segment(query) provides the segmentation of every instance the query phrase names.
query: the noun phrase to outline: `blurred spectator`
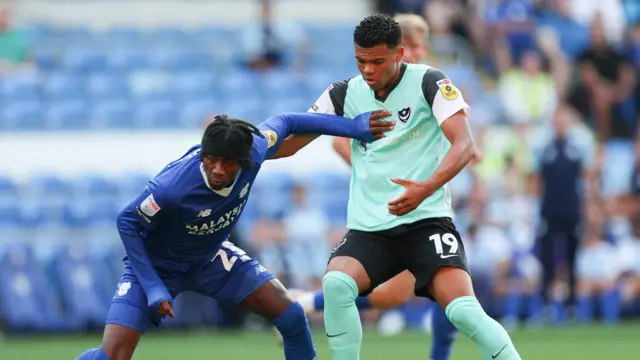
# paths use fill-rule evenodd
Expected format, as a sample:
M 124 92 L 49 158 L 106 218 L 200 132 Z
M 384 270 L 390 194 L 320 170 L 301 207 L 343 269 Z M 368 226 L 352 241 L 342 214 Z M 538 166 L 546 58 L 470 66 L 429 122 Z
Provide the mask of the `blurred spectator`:
M 620 0 L 571 0 L 572 10 L 573 17 L 580 23 L 584 25 L 592 24 L 593 20 L 597 16 L 602 18 L 604 35 L 609 42 L 614 43 L 620 43 L 623 39 L 626 22 L 625 14 Z
M 502 75 L 499 82 L 500 90 L 500 96 L 508 120 L 514 123 L 531 126 L 546 122 L 552 115 L 557 105 L 557 91 L 553 80 L 549 74 L 543 70 L 543 60 L 540 54 L 531 49 L 523 53 L 519 67 L 514 67 Z
M 633 203 L 635 206 L 630 209 L 627 213 L 629 218 L 636 219 L 640 216 L 640 136 L 636 139 L 635 148 L 635 162 L 633 168 L 632 176 L 630 180 L 629 203 Z
M 624 13 L 628 24 L 637 24 L 640 20 L 640 2 L 636 0 L 622 0 L 623 13 Z
M 305 31 L 300 25 L 294 22 L 282 20 L 278 20 L 274 18 L 273 0 L 259 0 L 260 6 L 260 18 L 256 21 L 246 26 L 240 35 L 240 48 L 242 52 L 241 56 L 245 64 L 251 68 L 258 70 L 263 70 L 284 65 L 291 65 L 294 60 L 294 53 L 298 52 L 299 56 L 295 65 L 299 68 L 303 68 L 305 64 L 302 63 L 304 57 L 306 41 Z
M 425 60 L 425 57 L 428 50 L 428 46 L 425 40 L 429 35 L 429 27 L 425 20 L 418 15 L 412 14 L 399 14 L 394 17 L 402 27 L 404 54 L 404 61 L 411 63 L 420 63 Z
M 578 279 L 578 317 L 582 322 L 587 323 L 593 320 L 594 312 L 594 301 L 598 299 L 600 311 L 605 322 L 612 323 L 617 322 L 619 314 L 619 294 L 616 283 L 619 273 L 619 263 L 611 260 L 616 258 L 616 250 L 613 245 L 604 241 L 603 225 L 604 221 L 604 215 L 601 204 L 596 201 L 591 201 L 586 208 L 586 219 L 587 225 L 584 234 L 584 241 L 577 255 L 576 271 Z
M 559 261 L 565 262 L 568 270 L 571 301 L 575 292 L 575 278 L 574 267 L 576 252 L 578 245 L 577 228 L 581 218 L 581 206 L 583 194 L 582 183 L 591 183 L 590 170 L 593 166 L 594 156 L 594 149 L 589 147 L 580 136 L 580 133 L 570 109 L 565 106 L 561 106 L 556 110 L 553 120 L 554 131 L 551 136 L 545 137 L 546 141 L 542 146 L 534 152 L 534 173 L 537 181 L 541 201 L 540 210 L 541 219 L 539 244 L 541 260 L 544 274 L 543 287 L 547 296 Z M 564 248 L 563 257 L 558 256 L 560 247 Z
M 597 130 L 598 137 L 604 140 L 615 138 L 629 139 L 633 136 L 636 126 L 636 75 L 629 63 L 629 59 L 607 42 L 604 31 L 604 25 L 602 17 L 597 16 L 593 22 L 591 30 L 591 45 L 579 56 L 578 65 L 578 81 L 574 86 L 570 96 L 570 101 Z
M 589 37 L 589 33 L 588 26 L 578 22 L 572 17 L 571 0 L 555 0 L 551 2 L 548 10 L 542 13 L 538 22 L 538 31 L 545 29 L 552 29 L 555 36 L 559 38 L 560 47 L 569 58 L 574 59 L 588 45 Z
M 468 40 L 468 29 L 470 21 L 468 15 L 467 10 L 459 1 L 453 1 L 433 0 L 426 3 L 423 13 L 429 25 L 430 33 L 429 43 L 430 55 L 429 63 L 437 66 L 441 66 L 445 64 L 452 65 L 458 64 L 467 65 L 473 65 L 475 57 Z
M 618 255 L 621 261 L 620 271 L 622 272 L 621 283 L 621 299 L 624 305 L 640 298 L 640 218 L 636 217 L 633 228 L 633 232 L 630 237 L 620 240 Z
M 271 218 L 263 217 L 256 220 L 252 226 L 251 237 L 252 245 L 257 253 L 256 257 L 265 268 L 278 277 L 285 286 L 289 287 L 290 279 L 292 272 L 290 260 L 291 258 L 287 246 L 287 240 L 282 222 L 277 218 Z
M 478 222 L 469 226 L 465 239 L 465 251 L 467 255 L 469 263 L 469 267 L 474 276 L 474 284 L 477 289 L 478 296 L 488 299 L 494 296 L 493 292 L 496 288 L 503 291 L 506 287 L 506 278 L 510 261 L 512 254 L 512 250 L 508 240 L 502 228 L 492 224 L 481 224 Z
M 535 48 L 534 37 L 534 9 L 532 0 L 485 0 L 481 13 L 485 20 L 488 32 L 487 34 L 494 49 L 494 58 L 499 74 L 510 68 L 513 59 L 520 59 L 523 53 L 528 50 Z
M 291 259 L 292 275 L 290 286 L 298 288 L 308 289 L 318 285 L 324 273 L 331 248 L 328 240 L 330 225 L 320 208 L 316 205 L 308 201 L 307 189 L 298 183 L 293 189 L 293 200 L 290 211 L 283 221 L 286 235 L 288 241 L 286 246 L 289 258 Z
M 7 8 L 2 8 L 0 5 L 0 73 L 9 71 L 17 66 L 27 63 L 29 60 L 29 50 L 26 35 L 21 31 L 13 28 L 11 21 L 11 11 Z

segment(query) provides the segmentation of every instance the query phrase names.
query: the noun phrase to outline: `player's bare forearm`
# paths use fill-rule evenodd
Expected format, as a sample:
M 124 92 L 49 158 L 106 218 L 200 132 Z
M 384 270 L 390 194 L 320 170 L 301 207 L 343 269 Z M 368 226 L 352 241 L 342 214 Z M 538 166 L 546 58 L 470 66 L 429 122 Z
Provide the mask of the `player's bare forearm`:
M 432 189 L 439 189 L 454 178 L 474 157 L 474 141 L 464 112 L 460 111 L 449 118 L 441 125 L 441 129 L 450 142 L 451 147 L 432 175 L 424 182 Z
M 269 159 L 275 159 L 293 156 L 300 150 L 309 144 L 318 137 L 321 135 L 290 135 L 283 141 L 281 145 L 278 149 Z
M 351 166 L 351 152 L 350 139 L 346 138 L 339 137 L 335 137 L 332 144 L 334 149 L 347 164 Z

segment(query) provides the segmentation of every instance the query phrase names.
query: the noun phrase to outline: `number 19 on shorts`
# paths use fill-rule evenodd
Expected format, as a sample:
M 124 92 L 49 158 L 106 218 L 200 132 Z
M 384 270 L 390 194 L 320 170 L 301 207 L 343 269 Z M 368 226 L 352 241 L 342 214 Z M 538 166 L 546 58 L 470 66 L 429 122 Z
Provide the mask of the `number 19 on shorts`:
M 435 247 L 436 253 L 443 259 L 459 255 L 458 250 L 459 246 L 457 238 L 451 233 L 446 233 L 444 234 L 435 234 L 429 237 L 429 240 L 433 242 Z M 449 246 L 447 254 L 446 255 L 443 246 L 443 244 Z

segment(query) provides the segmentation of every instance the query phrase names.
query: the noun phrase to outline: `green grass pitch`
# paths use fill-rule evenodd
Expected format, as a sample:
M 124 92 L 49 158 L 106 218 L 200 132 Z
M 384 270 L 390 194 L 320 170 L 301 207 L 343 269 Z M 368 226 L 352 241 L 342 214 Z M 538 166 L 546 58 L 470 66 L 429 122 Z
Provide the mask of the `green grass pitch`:
M 640 357 L 640 323 L 630 323 L 614 328 L 608 328 L 597 326 L 554 329 L 549 328 L 533 332 L 521 330 L 511 334 L 523 360 L 626 360 Z M 269 360 L 284 359 L 281 347 L 276 344 L 273 334 L 269 332 L 224 333 L 212 331 L 183 333 L 167 332 L 158 332 L 144 336 L 134 357 L 137 360 L 185 360 L 252 359 Z M 72 360 L 86 349 L 99 345 L 100 338 L 95 336 L 43 337 L 7 338 L 0 345 L 0 359 L 31 360 Z M 361 359 L 366 360 L 384 360 L 419 359 L 428 360 L 430 337 L 426 334 L 409 332 L 393 337 L 383 337 L 373 332 L 365 332 Z M 454 347 L 452 360 L 462 360 L 481 359 L 472 342 L 460 336 Z M 315 332 L 314 338 L 318 352 L 318 359 L 330 359 L 326 339 L 321 332 Z

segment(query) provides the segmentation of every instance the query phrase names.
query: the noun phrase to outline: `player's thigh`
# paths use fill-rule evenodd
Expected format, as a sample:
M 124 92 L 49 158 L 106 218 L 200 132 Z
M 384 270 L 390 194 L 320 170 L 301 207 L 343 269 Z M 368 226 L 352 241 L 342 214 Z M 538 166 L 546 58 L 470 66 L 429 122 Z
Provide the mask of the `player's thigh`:
M 412 273 L 406 270 L 375 288 L 370 295 L 370 302 L 373 307 L 379 309 L 386 309 L 398 307 L 410 300 L 414 293 L 415 279 Z
M 148 300 L 142 287 L 135 276 L 128 268 L 121 278 L 111 302 L 111 305 L 106 320 L 106 324 L 111 324 L 118 325 L 135 330 L 140 333 L 144 333 L 151 326 L 159 326 L 166 316 L 161 316 L 153 309 L 148 306 Z M 169 270 L 160 268 L 155 268 L 158 274 L 167 288 L 171 296 L 175 298 L 179 294 L 182 289 L 182 279 L 178 274 Z
M 156 314 L 148 307 L 147 298 L 142 288 L 134 275 L 130 273 L 125 273 L 118 284 L 107 316 L 105 329 L 102 342 L 102 348 L 111 360 L 127 360 L 131 358 L 142 334 L 153 324 L 159 325 L 161 321 L 161 317 Z
M 392 239 L 378 232 L 365 232 L 350 230 L 332 251 L 327 268 L 327 272 L 336 271 L 342 272 L 352 277 L 357 283 L 360 295 L 365 295 L 370 293 L 374 288 L 400 273 L 403 269 L 396 257 L 392 244 Z
M 407 269 L 416 277 L 415 292 L 417 296 L 427 297 L 445 305 L 457 297 L 473 295 L 473 289 L 462 239 L 451 221 L 447 218 L 433 218 L 421 222 L 408 231 L 402 245 L 403 258 Z

